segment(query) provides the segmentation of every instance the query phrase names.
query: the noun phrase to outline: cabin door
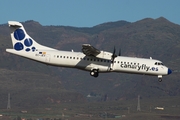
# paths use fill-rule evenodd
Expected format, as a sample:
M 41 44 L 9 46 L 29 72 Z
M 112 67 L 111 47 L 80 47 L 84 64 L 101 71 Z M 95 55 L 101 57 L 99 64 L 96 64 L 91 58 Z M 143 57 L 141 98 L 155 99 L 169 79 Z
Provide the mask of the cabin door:
M 45 58 L 45 62 L 50 62 L 50 55 L 48 53 Z

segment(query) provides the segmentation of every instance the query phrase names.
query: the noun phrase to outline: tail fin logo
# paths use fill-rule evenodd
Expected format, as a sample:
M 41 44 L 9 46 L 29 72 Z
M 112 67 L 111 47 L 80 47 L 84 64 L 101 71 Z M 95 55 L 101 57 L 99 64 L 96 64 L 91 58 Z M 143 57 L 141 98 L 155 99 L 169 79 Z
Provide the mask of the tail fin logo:
M 25 37 L 24 31 L 21 29 L 16 29 L 14 32 L 14 37 L 15 39 L 20 41 L 24 39 Z
M 16 29 L 14 32 L 14 37 L 16 41 L 16 43 L 14 45 L 14 49 L 18 51 L 25 49 L 25 51 L 29 52 L 30 51 L 32 50 L 33 52 L 37 49 L 33 46 L 33 41 L 30 37 L 29 39 L 27 34 L 24 34 L 26 33 L 22 30 L 24 29 Z

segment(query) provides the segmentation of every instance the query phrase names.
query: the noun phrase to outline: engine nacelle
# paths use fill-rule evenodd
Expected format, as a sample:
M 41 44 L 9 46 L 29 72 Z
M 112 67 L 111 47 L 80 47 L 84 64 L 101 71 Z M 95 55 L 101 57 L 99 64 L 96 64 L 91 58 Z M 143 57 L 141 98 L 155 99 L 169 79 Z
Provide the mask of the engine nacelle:
M 112 54 L 112 53 L 104 51 L 102 51 L 95 57 L 100 58 L 110 60 L 111 60 Z

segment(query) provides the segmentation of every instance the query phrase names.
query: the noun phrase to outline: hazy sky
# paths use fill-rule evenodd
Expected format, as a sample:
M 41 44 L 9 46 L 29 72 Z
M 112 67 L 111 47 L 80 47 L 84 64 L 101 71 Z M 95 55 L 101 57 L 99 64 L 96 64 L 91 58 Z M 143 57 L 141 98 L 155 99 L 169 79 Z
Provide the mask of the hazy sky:
M 34 20 L 38 22 L 43 25 L 61 25 L 65 26 L 86 27 L 90 27 L 106 22 L 111 22 L 120 20 L 124 20 L 130 22 L 134 22 L 146 18 L 152 18 L 156 19 L 162 16 L 172 22 L 180 25 L 180 0 L 0 0 L 0 24 L 3 24 L 10 20 L 14 20 L 22 22 L 29 20 Z

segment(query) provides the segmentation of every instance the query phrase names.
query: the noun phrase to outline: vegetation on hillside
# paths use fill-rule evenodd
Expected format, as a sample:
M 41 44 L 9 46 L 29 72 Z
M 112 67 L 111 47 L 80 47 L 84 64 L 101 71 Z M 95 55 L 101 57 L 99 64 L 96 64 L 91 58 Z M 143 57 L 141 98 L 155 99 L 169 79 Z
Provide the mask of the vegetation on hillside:
M 162 83 L 157 82 L 157 77 L 116 73 L 101 74 L 98 78 L 91 77 L 88 72 L 75 69 L 56 67 L 52 67 L 13 55 L 11 55 L 5 52 L 5 48 L 11 48 L 12 46 L 10 38 L 8 25 L 0 25 L 0 51 L 1 55 L 0 60 L 0 68 L 7 71 L 6 73 L 2 72 L 0 77 L 1 85 L 1 96 L 4 102 L 7 97 L 8 90 L 12 91 L 12 95 L 16 95 L 15 99 L 20 98 L 25 99 L 25 96 L 29 95 L 28 100 L 33 102 L 32 95 L 37 101 L 44 99 L 46 104 L 46 99 L 48 95 L 53 97 L 54 99 L 61 100 L 57 96 L 60 94 L 65 94 L 64 99 L 68 100 L 70 99 L 76 101 L 83 101 L 88 94 L 93 93 L 96 101 L 102 101 L 106 95 L 109 100 L 122 100 L 135 99 L 139 94 L 146 98 L 165 96 L 180 96 L 180 85 L 178 72 L 164 78 Z M 88 43 L 99 49 L 112 52 L 115 45 L 117 52 L 121 47 L 122 54 L 123 56 L 144 57 L 152 57 L 163 61 L 165 65 L 166 65 L 172 69 L 178 71 L 180 62 L 179 56 L 180 52 L 180 26 L 169 21 L 162 17 L 161 18 L 155 19 L 148 18 L 132 23 L 124 21 L 110 22 L 98 25 L 91 28 L 79 28 L 67 26 L 43 26 L 39 23 L 35 21 L 30 21 L 22 22 L 29 35 L 35 39 L 38 43 L 61 50 L 68 50 L 81 51 L 81 45 Z M 16 101 L 16 105 L 24 106 L 27 103 Z M 61 81 L 60 89 L 57 85 L 59 80 Z M 68 96 L 73 94 L 75 94 L 72 98 Z M 3 80 L 6 75 L 6 81 Z M 35 79 L 35 86 L 33 83 Z M 34 103 L 31 102 L 27 104 Z

